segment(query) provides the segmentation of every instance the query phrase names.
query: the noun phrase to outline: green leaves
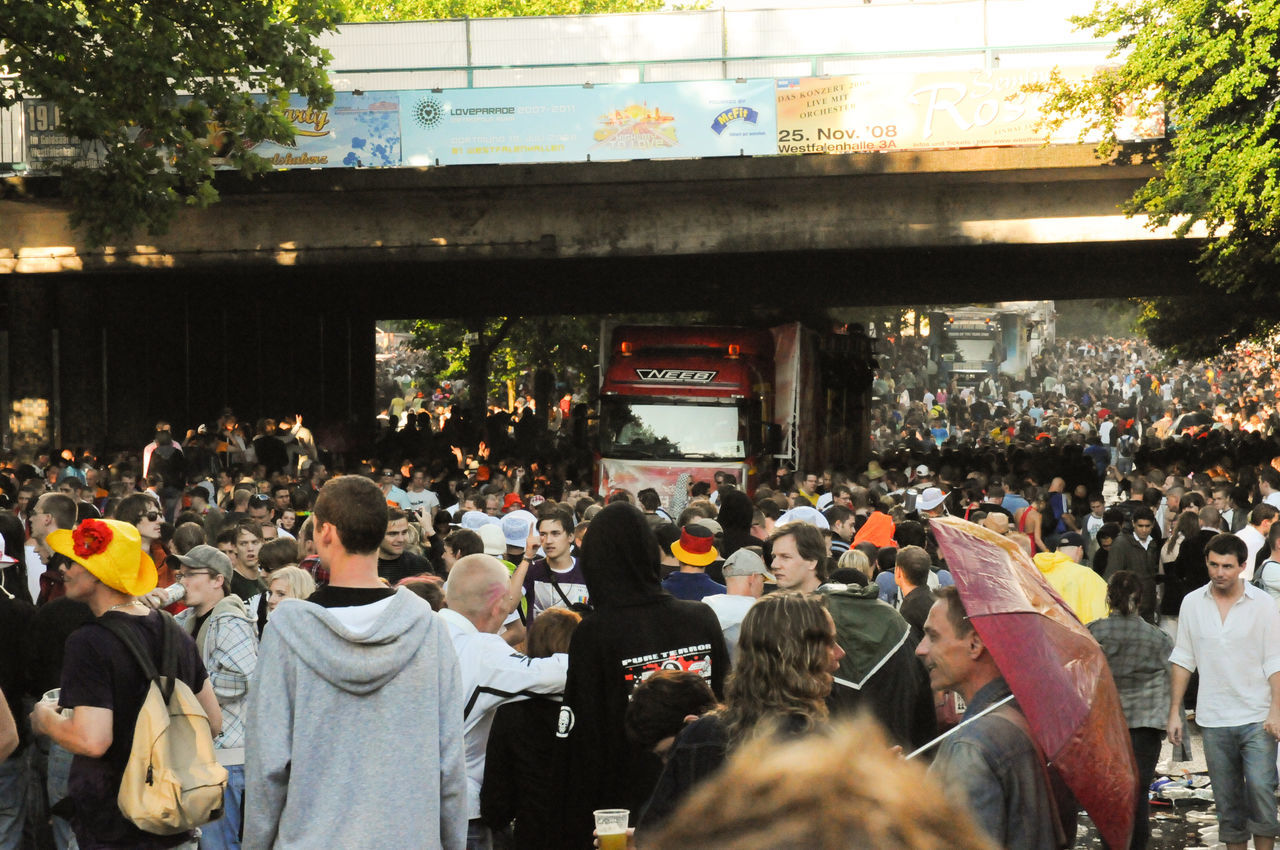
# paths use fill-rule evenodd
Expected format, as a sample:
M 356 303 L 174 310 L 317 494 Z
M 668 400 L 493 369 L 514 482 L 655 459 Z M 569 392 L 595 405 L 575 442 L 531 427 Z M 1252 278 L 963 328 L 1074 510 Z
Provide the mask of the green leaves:
M 473 18 L 614 13 L 655 11 L 664 8 L 663 0 L 342 0 L 346 19 L 353 22 L 427 20 L 469 17 Z
M 18 80 L 0 84 L 0 104 L 22 97 L 49 99 L 60 106 L 66 132 L 83 140 L 99 142 L 104 150 L 103 167 L 90 171 L 70 170 L 64 174 L 64 192 L 75 201 L 74 221 L 95 245 L 127 238 L 138 229 L 163 233 L 177 209 L 188 204 L 204 206 L 216 200 L 208 123 L 216 122 L 237 137 L 291 141 L 292 129 L 281 113 L 281 94 L 301 91 L 317 109 L 332 103 L 332 90 L 322 66 L 330 57 L 313 43 L 316 35 L 335 26 L 339 13 L 335 0 L 98 0 L 88 3 L 0 0 L 0 41 L 5 63 Z M 250 174 L 263 170 L 261 158 L 233 144 L 227 160 Z M 179 93 L 192 93 L 196 103 L 179 104 Z M 268 95 L 265 101 L 252 99 L 250 92 Z
M 1116 65 L 1075 86 L 1057 77 L 1045 88 L 1052 94 L 1046 108 L 1056 120 L 1083 115 L 1105 136 L 1098 152 L 1105 156 L 1115 148 L 1115 104 L 1143 97 L 1167 110 L 1170 139 L 1158 162 L 1158 173 L 1128 202 L 1126 213 L 1148 215 L 1153 226 L 1175 225 L 1177 236 L 1188 236 L 1200 224 L 1208 233 L 1199 270 L 1214 308 L 1189 313 L 1172 298 L 1149 301 L 1142 323 L 1152 340 L 1176 353 L 1202 355 L 1245 338 L 1272 332 L 1280 316 L 1272 306 L 1280 273 L 1280 39 L 1280 0 L 1100 0 L 1091 13 L 1075 21 L 1096 36 L 1117 37 Z
M 548 368 L 556 374 L 574 377 L 579 384 L 574 389 L 581 389 L 593 372 L 597 359 L 599 323 L 597 319 L 571 316 L 535 316 L 531 317 L 498 317 L 414 322 L 410 347 L 431 354 L 434 361 L 434 374 L 426 377 L 436 381 L 475 376 L 475 371 L 483 362 L 486 375 L 486 392 L 491 395 L 505 394 L 503 388 L 509 380 L 518 381 L 530 368 Z

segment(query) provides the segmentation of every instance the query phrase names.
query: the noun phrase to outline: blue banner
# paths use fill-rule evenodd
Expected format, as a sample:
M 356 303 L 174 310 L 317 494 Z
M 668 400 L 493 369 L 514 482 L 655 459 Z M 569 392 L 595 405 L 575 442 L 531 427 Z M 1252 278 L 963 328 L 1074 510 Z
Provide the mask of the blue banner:
M 772 80 L 714 81 L 604 85 L 590 87 L 532 87 L 399 92 L 403 134 L 404 164 L 413 166 L 705 157 L 776 154 L 776 98 Z
M 400 129 L 400 91 L 376 91 L 360 93 L 336 92 L 334 105 L 325 110 L 309 109 L 303 96 L 293 94 L 285 116 L 294 124 L 295 138 L 292 146 L 263 141 L 251 144 L 250 148 L 276 168 L 395 167 L 402 165 Z M 221 131 L 216 126 L 211 128 L 210 142 L 218 149 Z

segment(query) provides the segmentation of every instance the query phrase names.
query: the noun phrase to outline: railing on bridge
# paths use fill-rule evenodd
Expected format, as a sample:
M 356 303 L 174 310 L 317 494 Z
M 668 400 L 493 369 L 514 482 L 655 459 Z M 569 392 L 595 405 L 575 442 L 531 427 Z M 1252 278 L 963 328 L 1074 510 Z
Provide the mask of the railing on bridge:
M 338 90 L 412 89 L 595 84 L 1023 68 L 1057 65 L 1095 66 L 1101 62 L 1114 42 L 1093 40 L 1074 30 L 1067 18 L 1091 9 L 1092 0 L 934 0 L 930 2 L 876 3 L 808 9 L 716 10 L 560 17 L 475 19 L 346 25 L 321 40 L 334 56 L 330 74 Z

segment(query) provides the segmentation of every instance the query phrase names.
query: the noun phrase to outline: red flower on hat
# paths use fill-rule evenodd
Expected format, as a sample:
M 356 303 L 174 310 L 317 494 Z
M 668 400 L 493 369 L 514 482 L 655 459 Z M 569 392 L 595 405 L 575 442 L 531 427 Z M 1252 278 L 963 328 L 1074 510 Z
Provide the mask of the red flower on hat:
M 113 538 L 114 533 L 110 526 L 100 520 L 90 518 L 83 522 L 73 530 L 72 535 L 74 545 L 73 550 L 76 555 L 82 558 L 86 558 L 105 552 Z

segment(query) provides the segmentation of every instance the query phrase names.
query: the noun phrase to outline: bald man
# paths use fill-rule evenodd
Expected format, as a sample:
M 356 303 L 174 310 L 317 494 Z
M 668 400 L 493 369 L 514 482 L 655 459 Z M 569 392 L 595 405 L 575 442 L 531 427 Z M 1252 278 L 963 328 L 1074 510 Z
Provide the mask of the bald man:
M 1030 558 L 1032 554 L 1031 538 L 1026 534 L 1013 530 L 1010 523 L 1009 517 L 1003 514 L 993 513 L 984 518 L 980 524 L 996 533 L 1009 538 L 1019 545 Z
M 568 656 L 564 653 L 533 660 L 514 650 L 498 635 L 506 618 L 511 614 L 519 600 L 506 567 L 493 556 L 473 553 L 455 561 L 444 586 L 448 607 L 438 612 L 448 627 L 459 662 L 464 695 L 464 736 L 467 777 L 468 847 L 491 847 L 490 830 L 480 821 L 480 790 L 484 773 L 486 747 L 494 713 L 500 705 L 537 696 L 562 697 L 567 672 Z

